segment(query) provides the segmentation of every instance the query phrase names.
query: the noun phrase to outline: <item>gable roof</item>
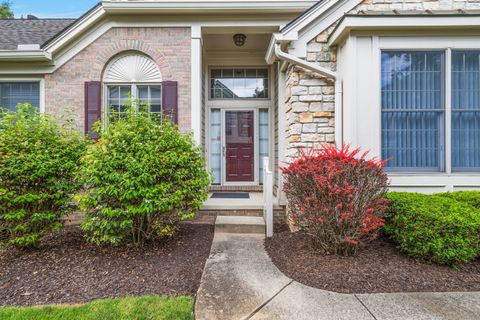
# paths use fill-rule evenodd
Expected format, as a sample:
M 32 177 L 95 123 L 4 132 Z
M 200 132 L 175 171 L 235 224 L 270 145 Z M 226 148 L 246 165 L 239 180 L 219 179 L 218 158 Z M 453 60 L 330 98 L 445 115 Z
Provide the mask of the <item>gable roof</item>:
M 0 50 L 17 50 L 18 45 L 33 44 L 37 44 L 41 46 L 59 33 L 67 28 L 77 20 L 75 19 L 14 19 L 5 19 L 0 21 L 0 31 L 1 37 L 0 46 Z

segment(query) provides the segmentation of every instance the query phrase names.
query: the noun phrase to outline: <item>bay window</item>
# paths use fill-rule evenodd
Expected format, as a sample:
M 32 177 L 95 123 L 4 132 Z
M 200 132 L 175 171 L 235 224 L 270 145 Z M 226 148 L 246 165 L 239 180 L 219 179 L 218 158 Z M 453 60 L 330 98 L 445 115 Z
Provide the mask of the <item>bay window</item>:
M 40 108 L 40 81 L 26 82 L 19 82 L 0 82 L 0 107 L 5 108 L 9 110 L 15 111 L 18 104 L 28 103 L 32 105 L 33 107 Z
M 408 51 L 388 50 L 381 53 L 381 77 L 382 159 L 390 159 L 385 170 L 392 172 L 447 172 L 480 171 L 480 51 L 451 50 L 433 51 Z M 447 137 L 451 137 L 451 141 L 446 141 Z M 446 97 L 451 97 L 448 102 Z

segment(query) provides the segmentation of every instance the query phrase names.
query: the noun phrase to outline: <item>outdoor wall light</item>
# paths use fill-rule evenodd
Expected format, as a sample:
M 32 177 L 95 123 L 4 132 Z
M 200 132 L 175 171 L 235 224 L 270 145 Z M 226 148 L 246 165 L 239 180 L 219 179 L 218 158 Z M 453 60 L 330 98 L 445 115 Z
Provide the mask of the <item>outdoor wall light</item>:
M 242 34 L 235 34 L 233 37 L 235 45 L 240 47 L 244 45 L 246 41 L 246 35 Z

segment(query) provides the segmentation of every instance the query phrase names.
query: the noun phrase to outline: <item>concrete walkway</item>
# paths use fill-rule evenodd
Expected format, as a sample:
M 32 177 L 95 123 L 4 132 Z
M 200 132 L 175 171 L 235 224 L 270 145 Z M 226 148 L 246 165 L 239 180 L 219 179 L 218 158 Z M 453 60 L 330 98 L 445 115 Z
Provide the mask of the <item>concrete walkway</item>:
M 273 264 L 264 250 L 262 235 L 254 234 L 215 233 L 210 256 L 205 267 L 196 301 L 195 312 L 197 320 L 281 319 L 352 320 L 403 320 L 407 319 L 418 320 L 440 319 L 459 320 L 480 319 L 480 293 L 411 293 L 377 294 L 339 294 L 309 287 L 292 280 L 281 273 Z

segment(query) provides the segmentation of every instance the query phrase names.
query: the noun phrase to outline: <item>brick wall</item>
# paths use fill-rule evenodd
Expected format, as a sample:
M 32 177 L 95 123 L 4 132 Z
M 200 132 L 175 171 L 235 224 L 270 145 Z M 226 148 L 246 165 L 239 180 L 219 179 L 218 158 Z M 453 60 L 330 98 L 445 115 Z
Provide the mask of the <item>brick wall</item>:
M 163 80 L 173 80 L 178 81 L 179 117 L 179 125 L 182 131 L 186 132 L 191 129 L 190 93 L 191 89 L 191 69 L 190 65 L 191 53 L 191 39 L 190 28 L 164 27 L 166 28 L 112 28 L 58 69 L 52 74 L 45 75 L 45 90 L 46 112 L 52 114 L 69 114 L 77 119 L 79 128 L 83 129 L 84 123 L 84 81 L 101 81 L 105 67 L 111 59 L 120 53 L 131 50 L 139 51 L 151 57 L 158 65 L 162 74 Z

